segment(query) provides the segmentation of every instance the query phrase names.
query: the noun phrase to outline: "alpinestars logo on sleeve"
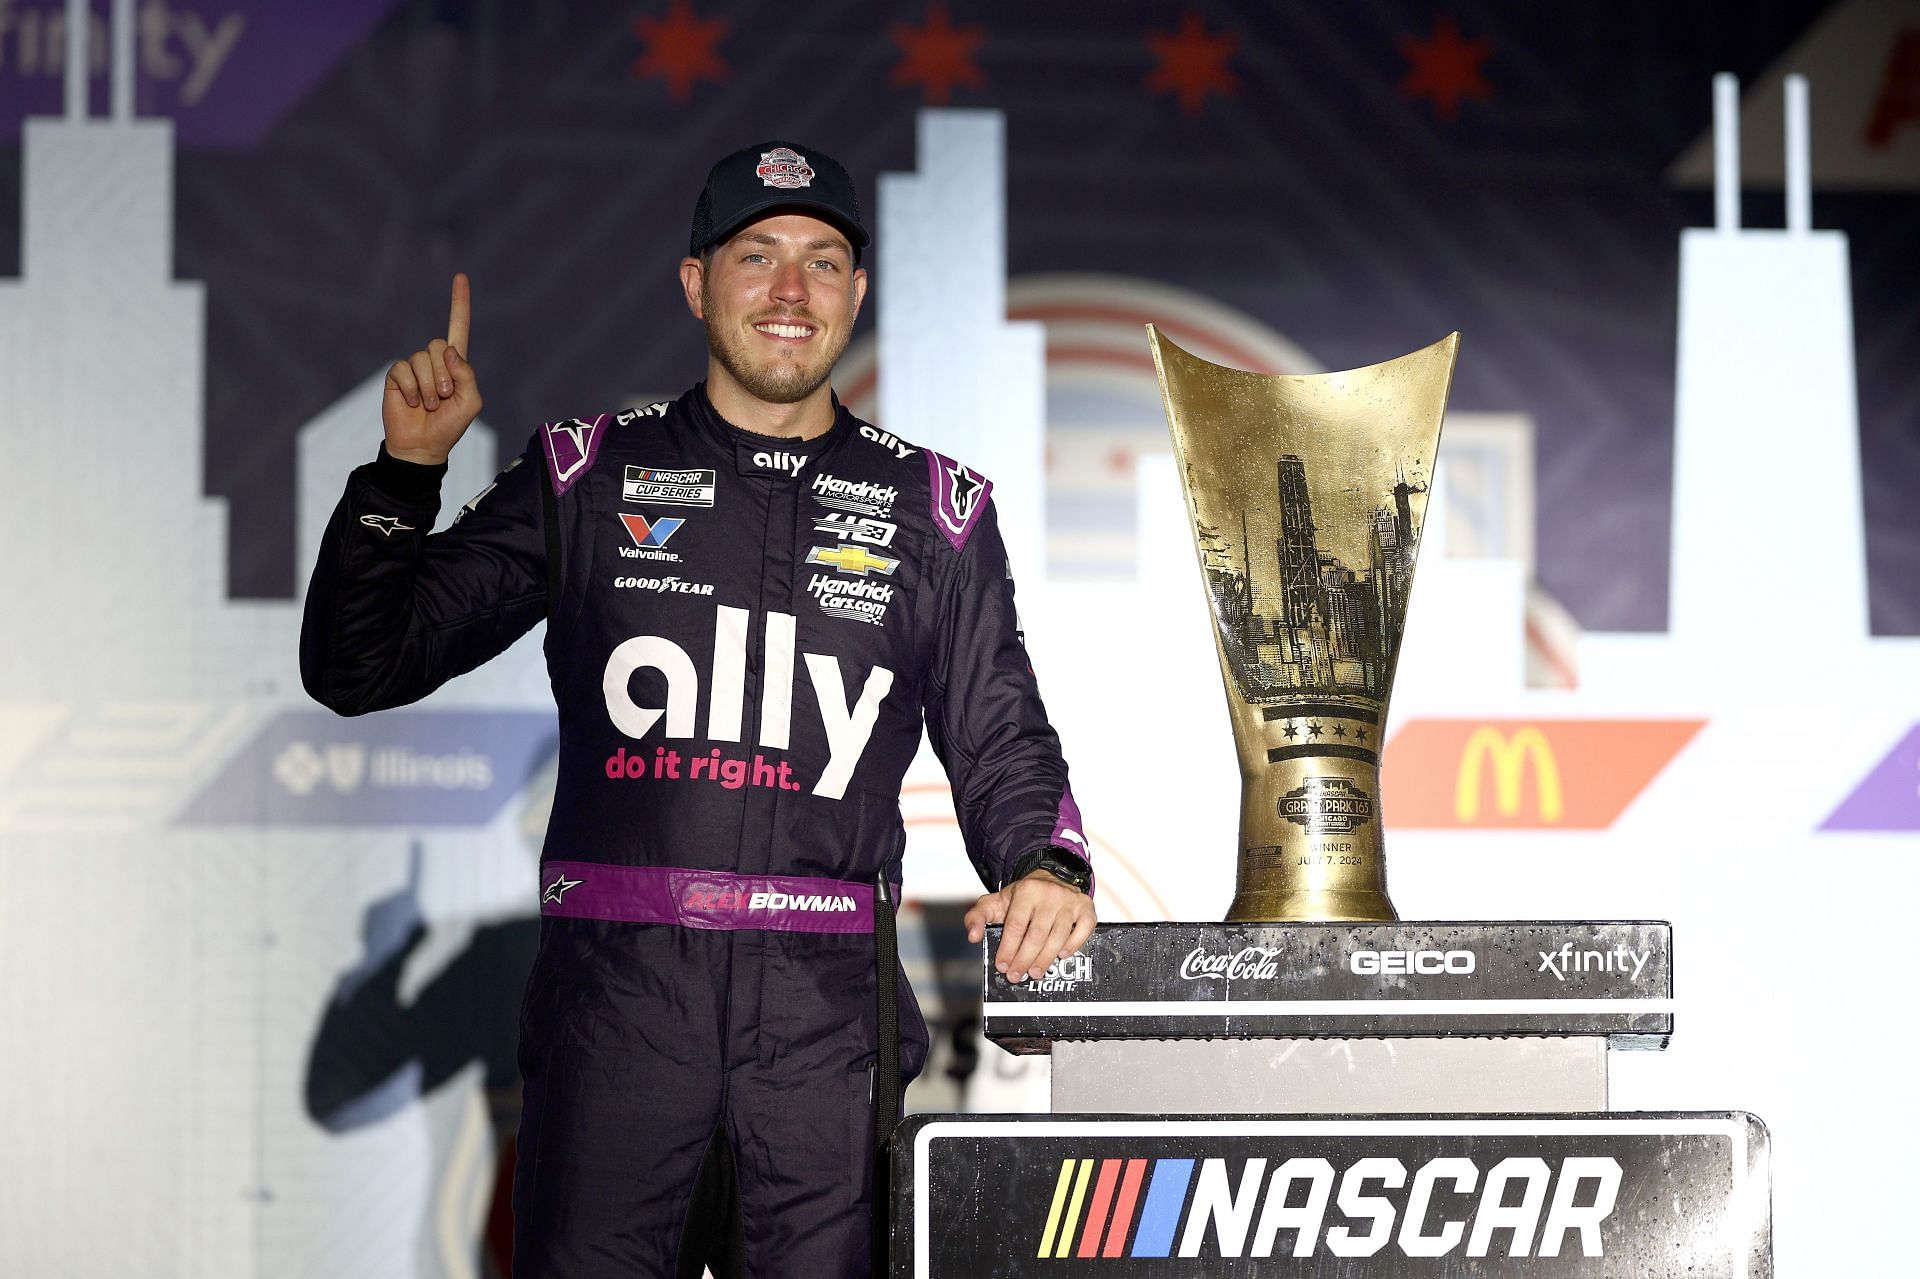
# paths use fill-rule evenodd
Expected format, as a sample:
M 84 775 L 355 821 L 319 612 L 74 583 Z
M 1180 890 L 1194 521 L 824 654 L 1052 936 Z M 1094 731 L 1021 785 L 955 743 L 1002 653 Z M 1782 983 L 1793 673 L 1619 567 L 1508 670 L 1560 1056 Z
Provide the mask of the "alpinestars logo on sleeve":
M 415 526 L 402 522 L 398 517 L 368 514 L 360 517 L 359 522 L 363 525 L 381 532 L 383 536 L 390 537 L 395 531 L 414 531 Z

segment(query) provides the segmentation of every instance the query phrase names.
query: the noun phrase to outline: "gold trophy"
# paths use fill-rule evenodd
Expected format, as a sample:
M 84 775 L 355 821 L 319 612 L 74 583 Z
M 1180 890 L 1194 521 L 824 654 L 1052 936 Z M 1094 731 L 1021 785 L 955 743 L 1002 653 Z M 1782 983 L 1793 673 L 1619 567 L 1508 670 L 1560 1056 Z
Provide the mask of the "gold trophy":
M 1399 359 L 1342 373 L 1274 377 L 1214 365 L 1181 349 L 1147 326 L 1209 600 L 1241 769 L 1242 795 L 1237 886 L 1227 921 L 1396 920 L 1387 892 L 1379 797 L 1379 755 L 1438 440 L 1459 342 L 1458 332 Z

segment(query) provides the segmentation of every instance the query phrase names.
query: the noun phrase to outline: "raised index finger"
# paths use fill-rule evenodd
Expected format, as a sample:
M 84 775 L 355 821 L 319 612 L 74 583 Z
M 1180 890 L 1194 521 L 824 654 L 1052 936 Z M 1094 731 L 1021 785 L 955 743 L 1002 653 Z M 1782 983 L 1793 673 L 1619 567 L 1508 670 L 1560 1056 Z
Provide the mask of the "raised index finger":
M 458 351 L 464 359 L 468 356 L 468 343 L 470 328 L 470 283 L 465 273 L 461 272 L 453 277 L 449 320 L 447 334 L 447 343 Z

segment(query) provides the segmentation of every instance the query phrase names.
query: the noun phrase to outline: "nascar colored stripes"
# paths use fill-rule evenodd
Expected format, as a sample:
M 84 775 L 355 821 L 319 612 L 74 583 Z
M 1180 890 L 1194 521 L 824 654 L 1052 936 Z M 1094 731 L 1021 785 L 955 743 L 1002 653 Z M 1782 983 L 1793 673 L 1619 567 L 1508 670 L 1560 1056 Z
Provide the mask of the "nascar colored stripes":
M 1194 1165 L 1193 1159 L 1067 1159 L 1063 1161 L 1037 1254 L 1039 1258 L 1169 1257 Z M 1136 1224 L 1135 1212 L 1149 1163 L 1153 1165 L 1153 1178 L 1147 1186 L 1145 1205 Z M 1087 1194 L 1090 1180 L 1094 1184 L 1090 1201 Z M 1125 1249 L 1131 1232 L 1133 1248 Z

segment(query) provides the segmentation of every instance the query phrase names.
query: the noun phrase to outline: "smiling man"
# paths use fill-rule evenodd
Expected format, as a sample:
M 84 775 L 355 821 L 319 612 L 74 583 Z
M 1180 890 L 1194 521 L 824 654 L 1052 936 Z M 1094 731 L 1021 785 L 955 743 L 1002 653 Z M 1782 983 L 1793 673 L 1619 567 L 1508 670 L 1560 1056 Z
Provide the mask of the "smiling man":
M 307 691 L 343 715 L 408 703 L 497 654 L 542 618 L 561 731 L 559 774 L 538 887 L 543 929 L 520 1026 L 525 1098 L 515 1190 L 516 1276 L 849 1276 L 869 1273 L 876 1140 L 926 1056 L 926 1031 L 890 947 L 904 841 L 898 790 L 925 728 L 950 775 L 961 832 L 988 891 L 966 916 L 971 939 L 1005 922 L 994 962 L 1012 981 L 1038 977 L 1092 933 L 1091 874 L 1064 763 L 1028 667 L 988 479 L 850 416 L 827 383 L 865 297 L 867 232 L 846 170 L 810 146 L 774 140 L 723 157 L 707 177 L 679 273 L 686 304 L 708 333 L 707 379 L 673 402 L 548 424 L 444 534 L 430 536 L 447 455 L 482 406 L 468 347 L 469 283 L 456 276 L 448 333 L 389 370 L 379 457 L 354 472 L 324 538 L 308 598 L 300 658 Z

